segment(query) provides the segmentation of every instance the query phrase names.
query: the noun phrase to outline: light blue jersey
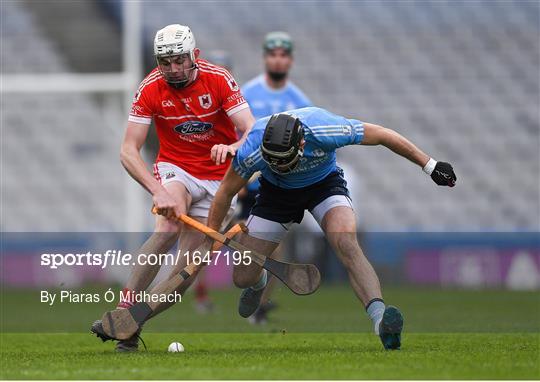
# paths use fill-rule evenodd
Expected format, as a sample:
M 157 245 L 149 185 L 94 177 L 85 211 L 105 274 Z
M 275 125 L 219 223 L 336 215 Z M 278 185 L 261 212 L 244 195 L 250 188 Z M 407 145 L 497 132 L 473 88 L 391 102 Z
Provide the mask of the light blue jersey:
M 295 85 L 289 81 L 283 89 L 276 90 L 271 88 L 266 84 L 264 74 L 261 74 L 248 82 L 242 87 L 241 92 L 248 103 L 255 118 L 259 119 L 276 113 L 311 106 L 312 104 L 305 94 Z
M 364 133 L 363 123 L 357 120 L 344 118 L 321 108 L 313 107 L 292 110 L 286 113 L 300 119 L 303 125 L 305 142 L 304 153 L 298 166 L 288 174 L 282 175 L 273 172 L 262 157 L 260 147 L 266 125 L 271 117 L 261 118 L 256 122 L 243 145 L 238 150 L 232 164 L 234 169 L 241 177 L 248 179 L 257 171 L 261 171 L 263 177 L 276 186 L 289 189 L 309 186 L 323 179 L 338 168 L 336 162 L 336 149 L 344 146 L 358 144 L 362 141 Z

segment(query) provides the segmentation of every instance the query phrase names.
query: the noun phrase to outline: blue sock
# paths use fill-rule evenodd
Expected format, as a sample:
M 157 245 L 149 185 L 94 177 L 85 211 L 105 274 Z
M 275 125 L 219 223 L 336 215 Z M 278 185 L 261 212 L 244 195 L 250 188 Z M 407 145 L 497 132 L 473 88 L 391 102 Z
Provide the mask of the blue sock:
M 378 298 L 373 299 L 367 304 L 366 309 L 367 313 L 372 321 L 374 325 L 374 330 L 376 334 L 379 334 L 379 324 L 382 319 L 385 309 L 385 305 L 383 300 Z
M 254 290 L 257 291 L 264 288 L 266 286 L 267 282 L 267 273 L 266 269 L 263 269 L 262 275 L 257 283 L 250 287 Z

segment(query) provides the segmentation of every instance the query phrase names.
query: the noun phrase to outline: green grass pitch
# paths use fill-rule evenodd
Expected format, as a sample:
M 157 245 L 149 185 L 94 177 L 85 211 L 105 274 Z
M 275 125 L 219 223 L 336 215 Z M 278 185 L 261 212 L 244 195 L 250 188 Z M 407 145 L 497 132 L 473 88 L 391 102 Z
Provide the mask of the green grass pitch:
M 297 297 L 281 287 L 274 298 L 280 305 L 269 324 L 261 327 L 251 326 L 235 313 L 238 290 L 212 292 L 216 308 L 214 314 L 200 315 L 194 312 L 190 295 L 184 301 L 147 324 L 142 335 L 149 349 L 135 354 L 115 354 L 112 342 L 102 343 L 87 333 L 88 326 L 109 304 L 64 304 L 51 307 L 39 304 L 39 291 L 2 291 L 1 378 L 6 379 L 540 379 L 540 300 L 537 293 L 498 291 L 447 291 L 405 288 L 386 288 L 385 295 L 387 302 L 400 306 L 405 317 L 402 351 L 384 351 L 377 336 L 371 333 L 368 319 L 349 288 L 326 286 L 312 296 Z M 167 345 L 173 341 L 180 341 L 187 350 L 183 353 L 166 353 Z

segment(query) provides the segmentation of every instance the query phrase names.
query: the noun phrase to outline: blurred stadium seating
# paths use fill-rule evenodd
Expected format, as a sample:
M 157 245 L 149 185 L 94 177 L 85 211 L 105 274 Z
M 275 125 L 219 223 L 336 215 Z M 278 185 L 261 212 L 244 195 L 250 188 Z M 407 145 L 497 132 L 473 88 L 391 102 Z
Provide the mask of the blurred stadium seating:
M 435 187 L 419 169 L 382 148 L 346 147 L 339 156 L 355 170 L 345 175 L 358 178 L 359 188 L 353 192 L 360 206 L 359 219 L 368 230 L 539 231 L 540 225 L 539 40 L 540 36 L 539 2 L 443 2 L 340 2 L 326 4 L 304 2 L 216 3 L 144 2 L 144 38 L 148 57 L 154 31 L 168 23 L 188 24 L 193 30 L 202 53 L 218 48 L 232 53 L 235 74 L 241 84 L 257 74 L 261 68 L 261 41 L 267 31 L 279 29 L 288 31 L 296 41 L 296 63 L 292 77 L 317 105 L 345 115 L 390 127 L 404 134 L 437 159 L 453 162 L 458 178 L 457 188 L 449 190 Z M 2 94 L 2 113 L 3 231 L 122 230 L 122 221 L 112 218 L 122 213 L 121 167 L 117 159 L 118 141 L 105 127 L 95 97 L 84 95 Z M 2 73 L 70 71 L 62 54 L 40 30 L 40 20 L 31 19 L 30 4 L 2 3 Z M 118 3 L 106 1 L 112 15 L 118 15 Z
M 108 128 L 107 118 L 99 104 L 105 101 L 97 96 L 78 93 L 24 93 L 4 93 L 1 100 L 2 150 L 2 231 L 98 231 L 121 230 L 119 217 L 123 212 L 122 178 L 123 172 L 118 163 L 118 149 L 123 126 L 118 126 L 116 132 Z M 2 53 L 1 57 L 2 73 L 55 73 L 68 72 L 72 70 L 55 44 L 42 33 L 36 20 L 19 2 L 2 2 Z

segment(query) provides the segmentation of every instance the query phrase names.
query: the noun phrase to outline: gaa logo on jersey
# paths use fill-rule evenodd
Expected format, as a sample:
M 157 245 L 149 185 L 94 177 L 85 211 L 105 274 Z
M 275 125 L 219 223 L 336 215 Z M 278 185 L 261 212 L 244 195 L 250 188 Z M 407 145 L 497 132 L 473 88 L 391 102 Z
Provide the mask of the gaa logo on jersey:
M 136 105 L 132 105 L 131 112 L 130 114 L 137 115 L 142 115 L 144 110 L 142 106 Z
M 210 93 L 206 93 L 208 94 L 204 94 L 198 97 L 201 107 L 205 109 L 209 109 L 212 105 L 212 99 Z
M 171 100 L 163 100 L 162 103 L 162 107 L 175 107 L 175 105 L 173 101 Z
M 199 121 L 188 121 L 176 126 L 175 126 L 174 130 L 179 133 L 184 135 L 199 134 L 204 133 L 209 130 L 213 127 L 212 123 L 203 122 Z
M 351 126 L 345 125 L 343 127 L 342 125 L 343 134 L 346 135 L 350 135 L 352 134 L 352 130 Z

